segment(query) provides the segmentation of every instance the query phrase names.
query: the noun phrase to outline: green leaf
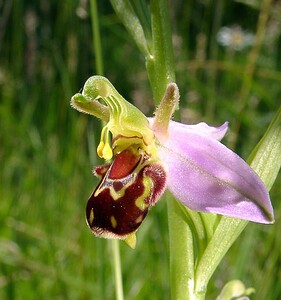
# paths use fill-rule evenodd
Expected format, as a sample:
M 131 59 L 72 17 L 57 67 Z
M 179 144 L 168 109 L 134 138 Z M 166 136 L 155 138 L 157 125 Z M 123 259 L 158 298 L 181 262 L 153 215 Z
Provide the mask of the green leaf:
M 265 184 L 268 190 L 270 190 L 279 172 L 281 164 L 281 105 L 280 107 L 268 128 L 266 132 L 261 140 L 257 145 L 251 154 L 248 160 L 251 166 L 257 173 Z
M 111 0 L 111 4 L 116 13 L 129 33 L 130 33 L 139 49 L 145 56 L 145 57 L 149 57 L 150 55 L 146 39 L 143 28 L 140 21 L 137 16 L 132 6 L 129 1 L 117 0 Z

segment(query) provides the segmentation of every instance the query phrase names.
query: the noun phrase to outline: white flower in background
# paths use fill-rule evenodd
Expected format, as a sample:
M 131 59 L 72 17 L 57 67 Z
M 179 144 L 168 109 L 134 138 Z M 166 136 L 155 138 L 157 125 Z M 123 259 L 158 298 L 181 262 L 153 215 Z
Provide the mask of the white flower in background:
M 233 26 L 231 27 L 223 27 L 218 31 L 217 36 L 217 40 L 219 44 L 225 47 L 228 47 L 236 51 L 240 51 L 254 43 L 255 37 L 251 32 L 245 31 L 239 26 Z

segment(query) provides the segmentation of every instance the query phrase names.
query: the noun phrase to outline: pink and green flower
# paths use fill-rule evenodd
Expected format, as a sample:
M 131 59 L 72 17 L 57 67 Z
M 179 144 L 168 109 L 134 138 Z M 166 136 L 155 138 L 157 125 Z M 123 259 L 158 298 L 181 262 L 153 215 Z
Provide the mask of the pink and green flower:
M 228 122 L 219 127 L 212 127 L 204 123 L 193 125 L 187 125 L 170 120 L 174 111 L 178 105 L 179 95 L 177 86 L 173 83 L 169 84 L 163 98 L 156 111 L 154 118 L 147 118 L 135 107 L 121 96 L 106 78 L 99 76 L 93 76 L 87 80 L 82 92 L 73 96 L 71 102 L 72 106 L 82 112 L 91 114 L 107 122 L 102 130 L 101 137 L 97 152 L 100 157 L 105 159 L 107 163 L 94 169 L 94 174 L 100 178 L 100 182 L 88 201 L 86 211 L 86 219 L 89 226 L 95 235 L 99 237 L 125 239 L 133 248 L 135 244 L 135 234 L 151 207 L 159 200 L 167 188 L 182 204 L 195 211 L 219 214 L 261 223 L 270 223 L 274 222 L 273 211 L 268 192 L 261 180 L 245 161 L 220 142 L 228 130 Z

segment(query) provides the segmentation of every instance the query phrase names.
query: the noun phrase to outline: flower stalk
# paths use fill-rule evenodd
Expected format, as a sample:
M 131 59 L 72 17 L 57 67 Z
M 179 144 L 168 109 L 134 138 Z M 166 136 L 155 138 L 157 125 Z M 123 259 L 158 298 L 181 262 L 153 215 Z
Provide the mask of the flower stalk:
M 175 75 L 174 58 L 172 44 L 171 31 L 169 19 L 169 15 L 168 4 L 167 0 L 150 0 L 151 10 L 151 19 L 152 41 L 152 47 L 151 54 L 148 58 L 146 62 L 147 71 L 151 85 L 153 93 L 154 99 L 156 106 L 160 102 L 165 92 L 168 83 L 175 82 Z
M 170 250 L 170 273 L 171 293 L 172 299 L 188 299 L 192 300 L 199 299 L 194 293 L 194 269 L 195 257 L 192 230 L 187 224 L 182 211 L 186 210 L 181 204 L 177 202 L 171 194 L 168 194 L 167 209 L 168 215 Z M 155 104 L 157 105 L 163 96 L 166 86 L 171 82 L 175 82 L 175 72 L 171 31 L 169 19 L 168 6 L 167 0 L 151 0 L 151 7 L 152 37 L 153 51 L 152 56 L 147 60 L 146 65 L 153 93 Z

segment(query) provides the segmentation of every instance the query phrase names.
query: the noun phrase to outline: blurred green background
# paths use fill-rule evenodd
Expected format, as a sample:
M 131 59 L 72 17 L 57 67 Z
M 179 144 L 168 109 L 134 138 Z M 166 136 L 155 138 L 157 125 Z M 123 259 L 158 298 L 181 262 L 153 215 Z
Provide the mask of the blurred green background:
M 88 0 L 67 0 L 63 1 L 45 0 L 0 0 L 0 243 L 0 299 L 114 299 L 114 286 L 111 245 L 109 241 L 95 238 L 87 227 L 84 216 L 87 199 L 97 182 L 91 172 L 92 168 L 101 162 L 96 158 L 96 146 L 100 133 L 100 122 L 92 117 L 77 112 L 70 108 L 69 103 L 71 96 L 80 90 L 88 77 L 96 74 L 90 11 Z M 281 88 L 281 1 L 240 1 L 176 0 L 170 2 L 170 15 L 172 24 L 177 80 L 181 93 L 181 117 L 184 122 L 194 123 L 203 120 L 215 126 L 229 120 L 231 130 L 224 142 L 246 159 L 265 131 L 270 121 L 280 104 Z M 251 223 L 231 249 L 216 272 L 209 286 L 208 299 L 214 299 L 223 285 L 229 280 L 239 277 L 246 285 L 257 288 L 253 299 L 281 299 L 281 253 L 280 217 L 281 181 L 280 174 L 271 192 L 276 219 L 275 225 L 268 226 Z M 125 299 L 170 299 L 169 288 L 169 248 L 166 204 L 164 198 L 150 213 L 138 233 L 138 245 L 133 251 L 121 243 L 121 254 Z M 148 115 L 153 114 L 153 102 L 145 68 L 144 60 L 111 8 L 109 1 L 98 1 L 98 5 L 105 74 L 123 96 L 132 102 Z M 263 37 L 260 44 L 255 46 L 255 38 Z

